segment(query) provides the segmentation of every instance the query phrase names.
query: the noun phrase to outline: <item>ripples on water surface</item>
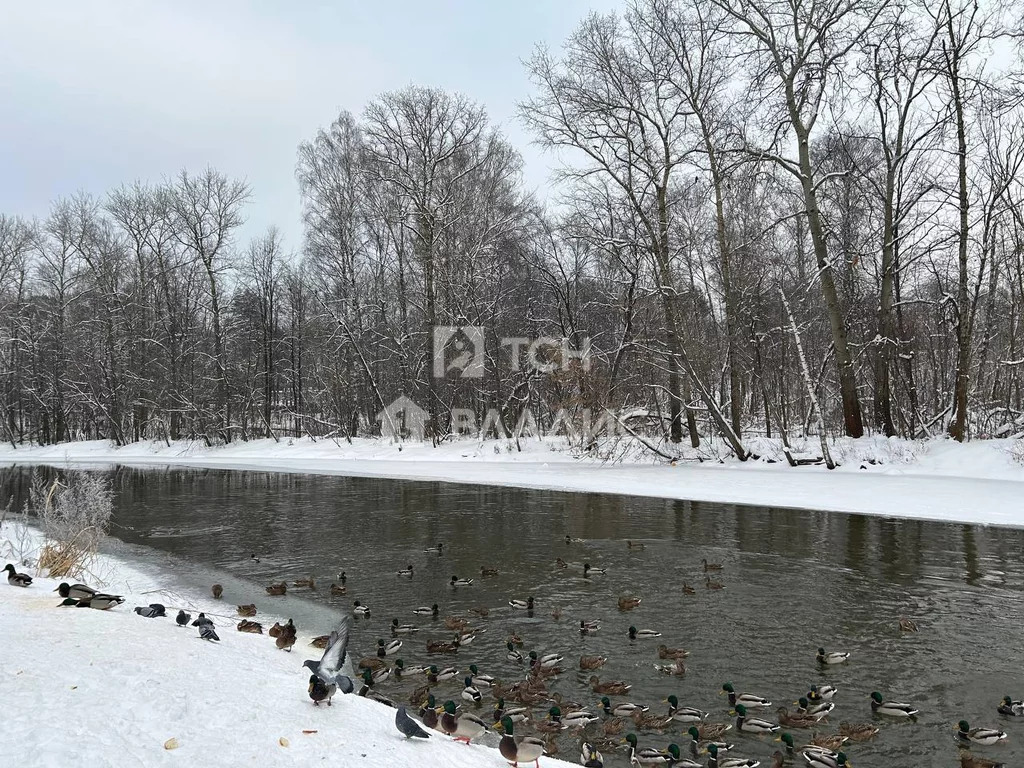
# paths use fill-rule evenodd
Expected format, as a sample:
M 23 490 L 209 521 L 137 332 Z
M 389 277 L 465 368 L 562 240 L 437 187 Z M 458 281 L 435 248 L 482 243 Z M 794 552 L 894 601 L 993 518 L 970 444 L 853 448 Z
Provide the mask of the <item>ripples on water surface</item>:
M 303 616 L 314 634 L 329 632 L 331 618 L 290 599 L 268 598 L 262 585 L 313 575 L 322 588 L 302 597 L 344 611 L 355 598 L 372 607 L 372 617 L 356 621 L 355 651 L 369 654 L 394 617 L 423 626 L 398 655 L 410 663 L 477 663 L 481 672 L 511 682 L 523 669 L 505 660 L 504 644 L 511 630 L 520 633 L 529 649 L 565 654 L 565 672 L 550 688 L 593 710 L 597 700 L 576 665 L 580 654 L 605 654 L 610 662 L 596 674 L 634 684 L 630 699 L 664 711 L 664 697 L 675 692 L 682 704 L 712 710 L 712 719 L 726 720 L 725 698 L 716 695 L 724 681 L 787 707 L 813 683 L 828 682 L 840 687 L 831 723 L 871 721 L 868 694 L 874 690 L 921 707 L 917 723 L 881 722 L 882 732 L 873 742 L 848 746 L 854 766 L 959 765 L 951 725 L 960 718 L 1009 731 L 1009 744 L 974 751 L 1013 764 L 1024 755 L 1024 724 L 995 713 L 1000 696 L 1024 697 L 1024 673 L 1021 669 L 1024 531 L 872 518 L 861 516 L 610 496 L 369 479 L 190 469 L 141 470 L 121 468 L 114 474 L 117 493 L 116 536 L 187 559 L 180 569 L 183 582 L 226 581 L 231 603 L 256 602 L 261 611 Z M 468 615 L 469 607 L 488 606 L 490 617 L 473 622 L 488 629 L 455 657 L 427 655 L 425 640 L 452 637 L 441 625 L 411 614 L 413 607 L 439 602 L 442 615 Z M 685 678 L 670 678 L 654 671 L 659 641 L 691 650 Z M 770 762 L 772 739 L 735 734 L 736 753 Z M 818 644 L 853 653 L 852 663 L 821 671 L 813 659 Z M 663 734 L 640 734 L 641 747 L 688 743 L 677 724 Z M 721 591 L 704 590 L 700 561 L 724 562 Z M 348 572 L 348 597 L 332 597 L 326 588 L 340 570 Z M 662 631 L 662 640 L 627 641 L 628 625 Z M 579 739 L 565 734 L 558 740 L 562 757 L 576 762 Z M 506 607 L 509 598 L 537 598 L 533 617 Z M 628 614 L 617 611 L 617 597 L 629 594 L 642 596 L 642 606 Z M 600 632 L 583 638 L 576 630 L 580 619 L 601 621 Z M 452 590 L 446 584 L 452 574 L 475 579 L 475 587 Z M 897 619 L 913 617 L 922 631 L 900 635 Z M 384 690 L 398 700 L 421 678 L 406 685 L 385 684 Z M 582 577 L 582 562 L 609 569 L 605 576 Z M 438 698 L 458 698 L 461 685 L 439 685 Z M 393 575 L 409 563 L 417 573 L 411 581 Z M 8 487 L 17 489 L 24 476 L 8 469 Z M 444 541 L 444 556 L 424 554 L 423 549 Z M 500 577 L 480 578 L 481 565 L 499 569 Z M 627 538 L 645 543 L 643 551 L 627 549 Z M 625 757 L 606 755 L 608 765 L 625 765 Z M 697 595 L 683 595 L 683 581 L 697 587 Z M 565 533 L 584 541 L 566 546 Z M 555 606 L 563 610 L 559 622 L 550 617 Z M 554 567 L 557 556 L 568 562 L 567 569 Z M 297 679 L 295 696 L 303 698 L 303 683 Z M 794 731 L 799 744 L 808 732 Z

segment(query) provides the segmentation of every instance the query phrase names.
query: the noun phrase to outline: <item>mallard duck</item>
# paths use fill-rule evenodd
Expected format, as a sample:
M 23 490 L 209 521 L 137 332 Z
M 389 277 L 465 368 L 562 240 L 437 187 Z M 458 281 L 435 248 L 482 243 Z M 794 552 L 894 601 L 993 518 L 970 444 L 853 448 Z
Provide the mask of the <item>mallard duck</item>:
M 563 714 L 560 706 L 556 705 L 549 709 L 549 719 L 559 723 L 565 728 L 574 729 L 584 728 L 591 724 L 600 720 L 600 718 L 585 710 L 579 709 L 575 709 Z
M 564 543 L 567 545 L 575 544 L 579 544 L 585 541 L 581 538 L 574 538 L 567 534 L 564 539 Z
M 915 621 L 905 617 L 901 617 L 899 620 L 899 629 L 904 632 L 918 632 L 918 627 Z
M 407 635 L 415 633 L 420 630 L 417 626 L 410 624 L 400 624 L 398 618 L 393 618 L 390 628 L 392 635 Z
M 671 759 L 671 764 L 672 768 L 704 768 L 700 762 L 682 757 L 680 747 L 676 744 L 672 743 L 666 748 L 666 752 Z
M 375 657 L 364 657 L 358 660 L 357 665 L 358 669 L 367 669 L 373 671 L 381 669 L 387 666 L 385 661 L 382 658 L 374 656 Z
M 436 619 L 439 615 L 439 608 L 436 603 L 429 607 L 422 606 L 412 610 L 415 615 L 431 616 Z
M 562 614 L 562 610 L 560 606 L 556 606 L 551 613 L 551 617 L 556 621 L 560 620 Z
M 336 580 L 343 586 L 345 586 L 347 581 L 347 576 L 345 571 L 342 571 L 337 575 Z
M 683 660 L 679 658 L 668 664 L 654 664 L 655 667 L 660 673 L 675 676 L 684 676 L 686 673 L 686 668 Z
M 669 696 L 664 700 L 669 706 L 668 716 L 675 721 L 683 723 L 697 723 L 703 721 L 708 715 L 708 713 L 696 708 L 679 705 L 678 699 L 674 694 Z
M 713 580 L 709 577 L 705 577 L 705 585 L 706 589 L 713 590 L 719 590 L 724 589 L 724 584 Z
M 812 685 L 806 697 L 811 703 L 819 703 L 825 701 L 831 701 L 838 692 L 837 687 L 830 685 Z
M 370 671 L 372 682 L 376 684 L 383 682 L 390 678 L 391 674 L 391 669 L 385 666 L 380 669 Z
M 473 579 L 460 578 L 456 575 L 452 575 L 448 585 L 454 588 L 463 587 L 468 587 L 473 585 Z
M 642 629 L 638 630 L 635 626 L 630 626 L 628 630 L 628 636 L 630 640 L 643 639 L 651 639 L 661 637 L 661 633 L 654 630 L 646 629 Z
M 505 716 L 500 722 L 501 729 L 503 734 L 498 746 L 499 752 L 509 763 L 516 765 L 520 762 L 528 763 L 534 761 L 536 768 L 539 768 L 539 757 L 543 755 L 545 750 L 545 741 L 535 737 L 525 737 L 518 741 L 514 738 L 514 724 L 512 718 Z
M 671 648 L 661 643 L 658 647 L 658 654 L 660 659 L 682 659 L 689 656 L 690 652 L 683 648 Z
M 627 546 L 628 549 L 643 550 L 645 549 L 645 543 L 631 540 L 626 540 Z
M 252 621 L 242 618 L 236 627 L 237 631 L 256 634 L 263 634 L 263 626 L 258 622 Z M 321 647 L 326 647 L 326 643 L 325 645 Z
M 412 676 L 429 674 L 430 666 L 416 665 L 407 667 L 402 659 L 397 659 L 395 662 L 395 668 L 399 677 L 403 675 Z
M 83 584 L 78 584 L 70 585 L 63 581 L 58 587 L 53 590 L 58 592 L 62 598 L 87 599 L 98 593 L 96 590 Z
M 778 720 L 780 725 L 785 727 L 802 728 L 811 728 L 818 725 L 818 719 L 810 715 L 797 713 L 791 714 L 786 707 L 779 707 L 777 711 Z
M 604 721 L 600 726 L 601 733 L 606 737 L 616 736 L 622 733 L 628 721 L 626 718 L 613 718 Z M 611 745 L 605 745 L 610 751 L 616 748 Z
M 709 759 L 707 764 L 708 768 L 757 768 L 760 764 L 758 760 L 732 757 L 719 758 L 719 754 L 720 750 L 717 744 L 712 743 L 708 745 Z
M 251 617 L 257 615 L 257 610 L 255 604 L 249 604 L 247 605 L 237 605 L 237 611 L 238 615 L 244 617 Z
M 366 617 L 370 616 L 371 612 L 369 606 L 362 604 L 359 600 L 355 600 L 353 604 L 353 614 L 357 616 Z
M 296 641 L 297 635 L 297 629 L 294 624 L 292 619 L 289 619 L 287 623 L 281 628 L 281 632 L 275 639 L 275 643 L 278 649 L 291 651 Z M 201 612 L 197 622 L 199 622 L 204 618 Z
M 1009 696 L 1004 696 L 1002 700 L 998 706 L 997 711 L 1001 714 L 1009 716 L 1020 716 L 1024 715 L 1024 702 L 1018 700 L 1014 700 Z
M 674 762 L 672 756 L 666 752 L 653 748 L 647 748 L 639 749 L 637 745 L 637 737 L 635 733 L 630 733 L 625 737 L 625 741 L 629 746 L 629 759 L 631 764 L 640 765 L 666 765 Z
M 332 583 L 330 587 L 330 594 L 338 596 L 342 596 L 347 594 L 347 587 L 333 583 Z
M 586 768 L 603 768 L 604 762 L 603 756 L 594 745 L 589 742 L 584 741 L 580 747 L 580 763 Z
M 812 768 L 842 768 L 848 765 L 848 759 L 844 752 L 837 753 L 834 758 L 822 753 L 806 751 L 802 753 L 806 764 Z
M 751 718 L 747 717 L 747 708 L 742 704 L 735 705 L 736 719 L 736 725 L 737 731 L 748 733 L 760 734 L 773 733 L 781 730 L 779 725 L 760 718 Z
M 539 665 L 543 669 L 549 669 L 555 667 L 563 661 L 563 655 L 555 653 L 546 654 L 539 657 L 536 651 L 530 651 L 529 655 L 531 666 Z
M 496 681 L 494 677 L 489 675 L 481 674 L 478 669 L 476 664 L 471 664 L 469 667 L 469 671 L 472 676 L 473 685 L 483 688 L 491 688 Z
M 870 694 L 872 711 L 877 714 L 901 718 L 912 717 L 918 714 L 919 710 L 911 705 L 897 702 L 884 702 L 881 692 L 875 691 Z
M 866 741 L 878 734 L 880 729 L 871 724 L 852 724 L 844 722 L 839 724 L 839 733 L 851 741 Z
M 562 569 L 567 568 L 568 564 L 560 557 L 556 557 L 555 566 Z
M 394 639 L 389 642 L 382 639 L 378 639 L 378 655 L 388 656 L 397 653 L 403 645 L 403 641 L 399 639 Z
M 795 703 L 798 706 L 796 712 L 798 715 L 812 717 L 819 721 L 828 715 L 835 707 L 834 702 L 819 701 L 818 703 L 810 703 L 806 697 L 802 697 Z
M 125 598 L 121 596 L 103 593 L 97 593 L 87 600 L 79 600 L 79 607 L 83 607 L 83 604 L 90 608 L 100 610 L 106 610 L 119 605 L 125 602 Z
M 630 691 L 633 686 L 622 681 L 613 681 L 601 682 L 598 677 L 592 675 L 589 679 L 589 683 L 593 692 L 600 694 L 615 695 L 624 695 Z
M 824 734 L 822 735 L 813 735 L 808 744 L 804 747 L 804 751 L 811 752 L 816 751 L 837 754 L 837 750 L 839 750 L 848 739 L 844 736 L 840 734 Z
M 982 727 L 970 728 L 969 723 L 965 720 L 960 720 L 955 727 L 957 731 L 957 739 L 963 742 L 969 742 L 988 746 L 999 742 L 1006 739 L 1008 735 L 1004 732 L 996 729 Z
M 315 582 L 312 576 L 312 577 L 295 580 L 293 582 L 293 586 L 296 587 L 315 589 Z
M 508 605 L 514 609 L 531 611 L 534 610 L 534 598 L 531 596 L 525 600 L 517 599 L 510 600 Z
M 473 685 L 472 677 L 464 677 L 464 687 L 461 693 L 461 697 L 465 700 L 474 704 L 479 705 L 482 701 L 482 695 L 479 689 Z
M 722 738 L 728 731 L 732 729 L 732 724 L 726 723 L 712 723 L 702 722 L 696 726 L 701 740 L 706 740 L 711 741 Z M 720 745 L 719 750 L 725 751 Z
M 3 570 L 8 573 L 7 580 L 10 586 L 27 587 L 32 584 L 33 578 L 29 575 L 17 572 L 13 564 L 8 563 Z
M 435 684 L 453 679 L 459 674 L 459 670 L 454 667 L 449 667 L 439 670 L 436 665 L 431 665 L 427 676 L 430 683 Z
M 472 644 L 475 640 L 477 636 L 477 633 L 472 631 L 469 631 L 458 634 L 458 641 L 460 646 L 467 646 Z
M 762 697 L 756 695 L 745 693 L 737 694 L 731 682 L 726 682 L 722 687 L 721 693 L 728 695 L 729 704 L 735 708 L 739 703 L 749 709 L 766 708 L 771 707 L 772 703 L 768 700 Z
M 441 730 L 458 741 L 462 741 L 468 744 L 472 739 L 477 737 L 487 730 L 487 725 L 482 719 L 469 712 L 463 712 L 456 718 L 456 706 L 451 700 L 444 703 L 444 712 L 440 719 Z
M 702 561 L 703 570 L 705 573 L 713 571 L 719 571 L 723 570 L 723 565 L 720 563 L 709 562 L 705 557 Z
M 265 589 L 266 593 L 271 596 L 284 596 L 287 592 L 287 584 L 283 580 L 281 583 L 268 585 Z
M 413 578 L 414 574 L 414 569 L 412 564 L 408 564 L 406 568 L 398 570 L 396 573 L 397 576 L 405 578 Z
M 630 716 L 638 730 L 661 730 L 667 727 L 673 722 L 671 718 L 665 715 L 654 713 L 649 713 L 644 710 L 647 708 L 638 708 L 632 712 Z
M 784 768 L 786 760 L 784 755 L 781 751 L 777 750 L 773 752 L 771 757 L 772 761 L 769 768 Z
M 524 647 L 524 641 L 522 637 L 515 632 L 513 632 L 507 637 L 507 642 L 511 643 L 517 647 Z
M 506 659 L 517 663 L 521 663 L 525 660 L 523 654 L 514 647 L 511 641 L 506 644 L 507 652 Z
M 459 641 L 457 637 L 450 641 L 433 640 L 426 642 L 426 650 L 430 653 L 454 653 L 458 651 L 459 645 Z
M 1005 768 L 1005 764 L 1000 762 L 980 757 L 973 756 L 968 752 L 961 752 L 960 757 L 961 768 Z
M 684 582 L 682 586 L 682 590 L 684 594 L 689 595 L 696 595 L 696 589 Z
M 835 651 L 826 653 L 823 647 L 817 648 L 816 660 L 819 664 L 830 665 L 838 664 L 847 662 L 851 655 L 847 652 L 839 652 Z
M 632 610 L 640 605 L 642 601 L 641 598 L 634 596 L 626 596 L 618 598 L 618 607 L 620 611 L 628 611 Z
M 493 577 L 499 575 L 499 571 L 497 568 L 481 566 L 480 571 L 481 577 Z
M 425 705 L 419 711 L 419 716 L 424 725 L 435 730 L 439 730 L 439 721 L 437 708 L 435 698 L 432 694 L 427 694 Z
M 468 608 L 469 612 L 480 618 L 486 618 L 490 614 L 490 609 L 484 606 L 479 606 Z
M 580 620 L 579 631 L 581 635 L 591 634 L 600 630 L 600 624 L 596 621 L 590 621 Z
M 504 717 L 509 717 L 515 723 L 523 722 L 529 719 L 530 715 L 530 711 L 528 707 L 516 707 L 512 708 L 506 707 L 504 698 L 499 698 L 493 713 L 493 720 L 496 725 L 500 723 Z
M 282 632 L 284 628 L 279 622 L 275 622 L 273 626 L 268 630 L 268 635 L 273 638 L 279 637 Z
M 606 568 L 601 568 L 593 567 L 588 563 L 584 563 L 583 569 L 583 573 L 584 577 L 588 577 L 591 575 L 602 575 L 606 574 Z
M 310 642 L 310 646 L 320 649 L 325 649 L 329 643 L 330 639 L 330 635 L 315 636 Z
M 646 712 L 649 708 L 646 706 L 634 703 L 622 703 L 612 706 L 609 697 L 603 696 L 599 703 L 602 711 L 606 715 L 618 717 L 631 717 L 637 712 Z
M 425 553 L 432 554 L 437 554 L 439 555 L 443 553 L 444 544 L 439 542 L 436 546 L 428 547 L 424 550 Z
M 607 661 L 606 657 L 598 655 L 582 655 L 579 660 L 579 668 L 583 671 L 589 671 L 597 669 L 603 666 Z

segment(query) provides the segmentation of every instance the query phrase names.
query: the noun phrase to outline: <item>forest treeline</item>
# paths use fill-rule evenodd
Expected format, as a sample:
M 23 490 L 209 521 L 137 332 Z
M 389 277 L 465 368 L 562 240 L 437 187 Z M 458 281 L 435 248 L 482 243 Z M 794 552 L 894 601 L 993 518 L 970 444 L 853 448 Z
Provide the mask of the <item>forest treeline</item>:
M 104 437 L 116 440 L 200 438 L 212 443 L 266 437 L 380 435 L 377 413 L 402 394 L 425 408 L 428 437 L 440 441 L 452 433 L 451 408 L 501 414 L 487 424 L 499 436 L 529 415 L 533 430 L 550 429 L 554 412 L 610 414 L 626 433 L 671 456 L 673 443 L 722 439 L 742 458 L 749 435 L 950 435 L 959 440 L 1024 432 L 1021 385 L 1024 372 L 1024 140 L 1019 7 L 985 3 L 870 0 L 633 0 L 618 14 L 588 16 L 556 52 L 538 48 L 525 65 L 533 87 L 518 116 L 562 169 L 542 196 L 524 186 L 521 157 L 477 102 L 440 90 L 413 86 L 379 96 L 359 116 L 344 112 L 299 147 L 296 174 L 303 201 L 304 237 L 298 253 L 289 252 L 274 228 L 247 243 L 239 240 L 250 188 L 212 168 L 57 201 L 40 221 L 0 215 L 0 404 L 3 439 L 15 444 Z M 435 375 L 434 329 L 445 326 L 480 328 L 481 376 Z M 507 338 L 553 337 L 573 349 L 589 348 L 589 365 L 547 347 L 552 366 L 514 365 Z

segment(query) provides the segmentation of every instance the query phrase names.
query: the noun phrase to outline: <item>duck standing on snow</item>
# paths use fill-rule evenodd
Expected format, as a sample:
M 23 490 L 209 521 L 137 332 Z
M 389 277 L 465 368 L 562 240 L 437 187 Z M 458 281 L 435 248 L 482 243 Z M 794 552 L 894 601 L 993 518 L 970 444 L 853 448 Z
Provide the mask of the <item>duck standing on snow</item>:
M 502 717 L 500 724 L 504 733 L 499 743 L 499 753 L 510 763 L 517 766 L 519 762 L 535 762 L 535 766 L 539 768 L 539 757 L 543 755 L 545 750 L 545 741 L 535 737 L 525 737 L 518 741 L 514 738 L 514 725 L 511 717 Z
M 440 719 L 441 730 L 458 741 L 462 741 L 468 744 L 475 738 L 485 732 L 487 727 L 483 720 L 471 713 L 465 712 L 456 717 L 456 706 L 453 701 L 446 701 L 443 707 L 444 711 Z
M 351 618 L 344 617 L 330 634 L 327 646 L 319 662 L 308 660 L 304 662 L 303 666 L 311 670 L 313 674 L 329 686 L 333 684 L 344 694 L 352 693 L 354 685 L 351 675 L 351 666 L 347 658 L 347 648 L 351 624 Z
M 971 729 L 967 721 L 961 719 L 955 727 L 957 728 L 957 739 L 961 742 L 969 742 L 987 746 L 995 744 L 1006 739 L 1008 734 L 997 729 L 978 727 Z
M 97 590 L 82 584 L 78 584 L 70 585 L 63 581 L 58 587 L 53 590 L 58 592 L 62 598 L 88 599 L 97 594 Z
M 60 605 L 62 606 L 71 605 L 82 608 L 91 608 L 99 610 L 107 610 L 121 604 L 125 601 L 123 597 L 101 593 L 96 593 L 93 597 L 77 599 L 75 598 L 65 598 Z
M 331 700 L 337 689 L 336 684 L 326 682 L 315 674 L 312 674 L 309 679 L 308 694 L 315 706 L 319 706 L 320 702 L 326 701 L 327 705 L 331 707 Z
M 29 575 L 17 572 L 13 564 L 8 563 L 3 570 L 8 573 L 7 580 L 10 586 L 27 587 L 32 584 L 33 578 Z
M 409 716 L 404 706 L 399 706 L 396 712 L 395 725 L 399 732 L 403 734 L 407 739 L 412 738 L 419 738 L 428 739 L 429 735 L 418 723 Z
M 297 629 L 294 624 L 292 619 L 289 619 L 286 625 L 283 626 L 280 634 L 275 639 L 275 644 L 278 649 L 291 651 L 297 639 Z
M 176 617 L 176 621 L 177 625 L 181 627 L 185 627 L 189 623 L 191 619 L 191 615 L 180 609 Z

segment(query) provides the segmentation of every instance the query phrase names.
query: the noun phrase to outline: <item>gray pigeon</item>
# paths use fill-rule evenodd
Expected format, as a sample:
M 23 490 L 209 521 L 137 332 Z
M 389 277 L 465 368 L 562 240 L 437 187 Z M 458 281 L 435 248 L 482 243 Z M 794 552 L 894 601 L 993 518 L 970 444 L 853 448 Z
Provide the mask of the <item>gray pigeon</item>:
M 205 625 L 213 626 L 213 621 L 204 615 L 206 613 L 200 612 L 196 620 L 192 624 L 192 626 L 201 627 Z
M 210 641 L 220 641 L 220 639 L 216 632 L 212 623 L 205 623 L 199 626 L 199 634 L 200 638 Z
M 395 724 L 398 730 L 407 738 L 429 738 L 429 734 L 414 720 L 409 716 L 405 707 L 399 706 L 396 713 Z
M 176 622 L 178 626 L 184 627 L 188 624 L 191 619 L 191 615 L 180 609 L 176 617 Z
M 152 606 L 143 606 L 137 607 L 133 610 L 141 616 L 148 618 L 160 617 L 166 615 L 163 611 L 151 605 Z
M 311 670 L 313 674 L 329 686 L 333 685 L 344 694 L 352 693 L 354 689 L 354 684 L 351 677 L 351 663 L 347 656 L 347 648 L 351 624 L 351 617 L 345 616 L 329 636 L 328 644 L 320 661 L 308 660 L 302 665 Z

